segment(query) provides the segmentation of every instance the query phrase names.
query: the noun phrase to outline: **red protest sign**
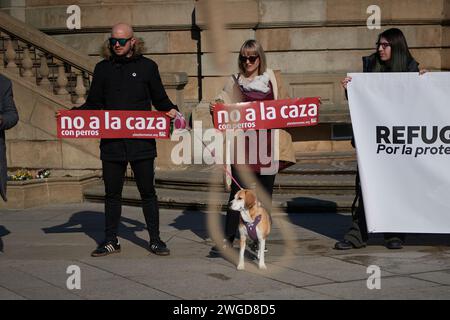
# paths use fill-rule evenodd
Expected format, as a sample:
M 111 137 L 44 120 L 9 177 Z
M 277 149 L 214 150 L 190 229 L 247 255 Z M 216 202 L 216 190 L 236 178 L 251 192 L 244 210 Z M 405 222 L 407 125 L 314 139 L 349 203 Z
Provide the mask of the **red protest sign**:
M 170 119 L 164 112 L 156 111 L 135 111 L 89 110 L 75 110 L 71 111 L 65 110 L 60 112 L 62 114 L 57 119 L 57 134 L 58 138 L 120 138 L 169 139 Z
M 214 110 L 214 124 L 215 128 L 220 130 L 235 129 L 264 129 L 283 128 L 305 126 L 312 126 L 318 124 L 318 111 L 320 103 L 319 97 L 309 97 L 303 98 L 263 101 L 259 101 L 231 104 L 216 104 Z

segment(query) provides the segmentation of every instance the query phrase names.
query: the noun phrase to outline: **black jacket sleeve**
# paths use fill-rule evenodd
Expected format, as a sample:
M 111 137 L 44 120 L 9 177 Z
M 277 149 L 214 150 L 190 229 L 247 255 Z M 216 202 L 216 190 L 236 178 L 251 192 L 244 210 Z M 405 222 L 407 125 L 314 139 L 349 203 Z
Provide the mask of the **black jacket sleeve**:
M 102 72 L 101 68 L 100 63 L 96 65 L 94 70 L 92 82 L 90 87 L 88 96 L 85 103 L 78 107 L 74 107 L 70 110 L 98 110 L 103 109 L 104 105 L 104 96 L 103 92 L 104 88 L 104 80 L 105 76 L 104 72 Z
M 15 126 L 19 119 L 18 113 L 13 99 L 12 84 L 8 80 L 6 89 L 2 97 L 1 96 L 2 102 L 2 109 L 0 113 L 2 120 L 0 123 L 0 130 L 6 130 L 11 128 Z
M 173 104 L 167 95 L 162 82 L 157 64 L 152 61 L 151 73 L 150 78 L 149 89 L 152 103 L 157 110 L 162 111 L 168 111 L 172 109 L 179 110 L 177 106 Z

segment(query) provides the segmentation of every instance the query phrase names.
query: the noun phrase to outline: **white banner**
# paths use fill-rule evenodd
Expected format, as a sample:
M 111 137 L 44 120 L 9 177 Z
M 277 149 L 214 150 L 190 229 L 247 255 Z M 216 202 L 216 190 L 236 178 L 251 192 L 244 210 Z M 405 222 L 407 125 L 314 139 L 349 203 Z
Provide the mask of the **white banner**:
M 348 85 L 348 94 L 350 110 L 357 151 L 357 155 L 367 222 L 369 232 L 436 233 L 450 233 L 450 72 L 430 72 L 421 76 L 417 73 L 351 73 L 352 80 Z

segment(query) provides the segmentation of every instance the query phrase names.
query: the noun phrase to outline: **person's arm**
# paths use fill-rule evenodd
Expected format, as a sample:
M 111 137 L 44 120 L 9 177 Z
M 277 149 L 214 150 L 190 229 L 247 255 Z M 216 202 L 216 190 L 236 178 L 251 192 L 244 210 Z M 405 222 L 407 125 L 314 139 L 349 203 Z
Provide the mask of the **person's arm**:
M 99 64 L 97 64 L 94 70 L 94 72 L 91 85 L 89 89 L 89 93 L 85 103 L 82 105 L 77 107 L 73 107 L 68 110 L 99 110 L 103 109 L 104 103 L 104 95 L 103 91 L 104 87 L 104 75 L 99 66 Z M 54 113 L 56 118 L 60 117 L 60 112 L 59 110 Z
M 152 103 L 157 110 L 162 111 L 168 111 L 169 114 L 173 109 L 177 111 L 179 110 L 177 106 L 172 103 L 167 94 L 162 83 L 158 67 L 156 63 L 152 61 L 151 63 L 151 67 L 150 82 L 149 87 Z
M 11 128 L 15 126 L 19 119 L 18 113 L 13 99 L 12 84 L 8 81 L 7 87 L 4 94 L 1 99 L 2 99 L 2 103 L 3 109 L 0 115 L 0 130 L 6 130 Z
M 233 102 L 242 101 L 236 97 L 236 93 L 238 90 L 240 95 L 240 90 L 237 86 L 236 81 L 234 76 L 230 76 L 227 80 L 223 88 L 219 94 L 210 102 L 209 107 L 210 114 L 213 119 L 214 107 L 214 105 L 218 103 L 229 103 Z
M 279 70 L 274 70 L 273 73 L 274 71 L 275 78 L 277 82 L 278 92 L 278 96 L 277 98 L 278 100 L 283 99 L 287 99 L 291 98 L 286 86 L 282 78 L 281 71 Z

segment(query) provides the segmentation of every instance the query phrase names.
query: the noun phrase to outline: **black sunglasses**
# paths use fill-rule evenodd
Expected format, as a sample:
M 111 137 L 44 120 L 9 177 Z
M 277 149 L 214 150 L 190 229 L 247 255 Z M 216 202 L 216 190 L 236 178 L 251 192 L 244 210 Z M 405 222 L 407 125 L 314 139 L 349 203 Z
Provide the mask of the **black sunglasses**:
M 242 63 L 244 63 L 248 60 L 250 63 L 254 63 L 259 57 L 260 56 L 245 56 L 241 55 L 240 54 L 239 59 Z
M 391 46 L 390 43 L 386 42 L 377 42 L 376 44 L 376 48 L 379 48 L 380 46 L 381 45 L 383 49 L 387 49 L 385 48 Z
M 118 42 L 121 47 L 122 45 L 122 47 L 126 45 L 126 43 L 132 38 L 109 38 L 109 42 L 111 46 L 115 46 L 117 42 Z

